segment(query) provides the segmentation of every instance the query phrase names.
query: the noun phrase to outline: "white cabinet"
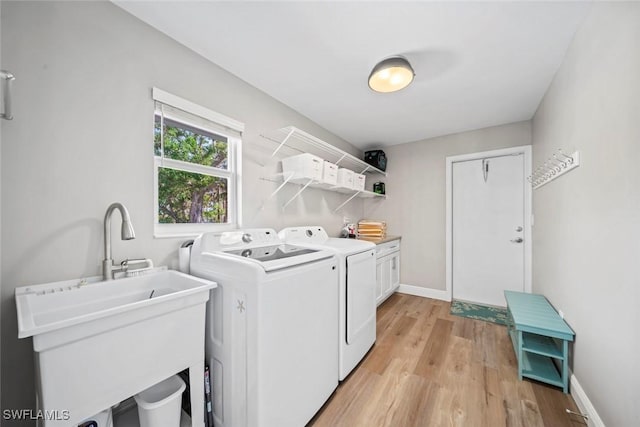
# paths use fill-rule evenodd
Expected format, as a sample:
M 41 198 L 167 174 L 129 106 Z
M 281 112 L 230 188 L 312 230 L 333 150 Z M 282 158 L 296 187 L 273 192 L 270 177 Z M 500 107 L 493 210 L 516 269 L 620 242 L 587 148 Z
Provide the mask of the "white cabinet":
M 398 289 L 400 282 L 400 239 L 396 239 L 388 242 L 377 245 L 376 276 L 376 303 L 379 305 Z

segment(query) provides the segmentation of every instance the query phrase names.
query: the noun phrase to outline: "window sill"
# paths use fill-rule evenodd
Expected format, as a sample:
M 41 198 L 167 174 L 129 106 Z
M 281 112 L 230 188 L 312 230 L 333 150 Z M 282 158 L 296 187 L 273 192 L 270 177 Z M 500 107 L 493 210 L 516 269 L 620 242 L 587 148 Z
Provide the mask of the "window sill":
M 184 238 L 195 238 L 204 233 L 221 233 L 227 231 L 237 230 L 238 228 L 236 224 L 154 224 L 154 230 L 153 237 L 157 239 Z

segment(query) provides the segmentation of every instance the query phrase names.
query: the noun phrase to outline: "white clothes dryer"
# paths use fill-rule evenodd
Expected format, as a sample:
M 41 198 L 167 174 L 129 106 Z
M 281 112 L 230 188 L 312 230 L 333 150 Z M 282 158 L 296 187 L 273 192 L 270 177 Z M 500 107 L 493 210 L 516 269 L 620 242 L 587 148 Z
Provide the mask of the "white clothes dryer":
M 335 253 L 338 258 L 339 279 L 339 378 L 341 382 L 364 357 L 375 342 L 376 338 L 376 303 L 375 299 L 376 275 L 376 259 L 375 244 L 361 240 L 341 238 L 330 238 L 324 229 L 319 226 L 287 227 L 279 232 L 280 239 L 288 244 L 301 245 L 310 248 L 329 250 Z
M 299 427 L 305 425 L 321 407 L 338 385 L 338 273 L 336 259 L 331 251 L 283 244 L 273 229 L 250 229 L 219 234 L 206 233 L 197 238 L 193 245 L 190 263 L 191 274 L 216 281 L 219 285 L 211 294 L 207 314 L 205 350 L 212 377 L 214 423 L 216 427 Z

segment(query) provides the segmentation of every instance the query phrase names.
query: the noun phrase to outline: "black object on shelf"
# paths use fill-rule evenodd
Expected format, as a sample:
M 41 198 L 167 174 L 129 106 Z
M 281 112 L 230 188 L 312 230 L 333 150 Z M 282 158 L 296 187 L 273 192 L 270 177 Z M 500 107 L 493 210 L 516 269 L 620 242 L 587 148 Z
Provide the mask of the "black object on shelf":
M 373 184 L 373 192 L 378 194 L 382 194 L 382 195 L 386 194 L 385 191 L 385 183 L 383 182 L 377 182 Z
M 383 171 L 386 171 L 387 159 L 384 151 L 380 150 L 371 150 L 365 152 L 364 157 L 364 161 L 368 164 L 377 168 Z

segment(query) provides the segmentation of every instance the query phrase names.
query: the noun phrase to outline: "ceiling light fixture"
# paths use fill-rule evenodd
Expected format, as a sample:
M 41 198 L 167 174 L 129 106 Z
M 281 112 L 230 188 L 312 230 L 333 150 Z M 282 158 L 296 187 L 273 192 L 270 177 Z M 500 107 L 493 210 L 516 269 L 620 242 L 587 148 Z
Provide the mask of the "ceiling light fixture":
M 407 59 L 401 56 L 395 56 L 383 60 L 374 67 L 369 77 L 368 82 L 370 88 L 375 91 L 385 93 L 394 92 L 402 89 L 408 86 L 414 79 L 415 73 Z

